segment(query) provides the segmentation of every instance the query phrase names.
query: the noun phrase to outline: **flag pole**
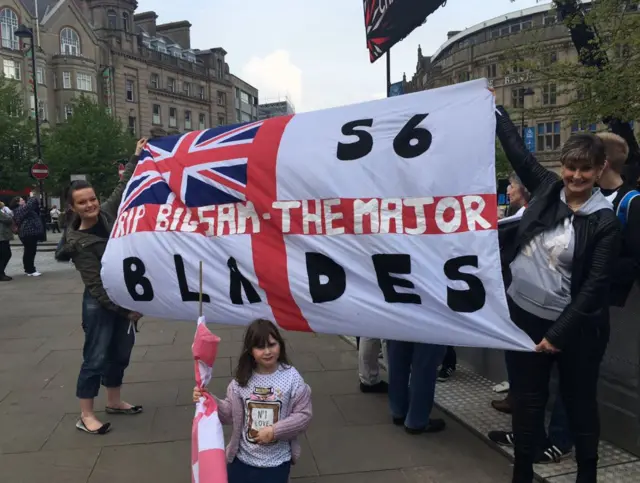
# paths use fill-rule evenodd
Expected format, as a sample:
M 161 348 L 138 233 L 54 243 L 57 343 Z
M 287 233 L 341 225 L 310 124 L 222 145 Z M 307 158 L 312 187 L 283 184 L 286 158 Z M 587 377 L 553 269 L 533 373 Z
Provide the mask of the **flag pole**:
M 201 260 L 199 263 L 199 316 L 202 317 L 203 315 L 203 263 Z
M 386 73 L 387 93 L 387 97 L 390 97 L 391 91 L 391 68 L 390 53 L 390 49 L 389 49 L 386 54 Z

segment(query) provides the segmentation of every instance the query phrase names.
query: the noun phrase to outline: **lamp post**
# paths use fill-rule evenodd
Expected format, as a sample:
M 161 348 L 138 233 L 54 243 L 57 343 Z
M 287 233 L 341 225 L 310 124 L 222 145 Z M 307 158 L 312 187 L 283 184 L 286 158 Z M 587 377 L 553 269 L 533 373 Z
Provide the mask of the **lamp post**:
M 528 96 L 533 96 L 535 92 L 530 88 L 526 88 L 523 93 L 523 104 L 521 122 L 521 135 L 524 140 L 525 136 L 524 131 L 525 117 L 525 98 Z
M 13 34 L 22 39 L 30 39 L 33 89 L 34 103 L 36 138 L 36 147 L 38 162 L 42 162 L 42 150 L 40 129 L 39 106 L 37 87 L 36 55 L 35 40 L 33 31 L 24 25 L 20 25 L 18 29 Z M 44 184 L 44 180 L 39 179 L 40 203 L 40 214 L 43 224 L 45 241 L 46 239 L 46 214 L 44 213 L 45 205 Z

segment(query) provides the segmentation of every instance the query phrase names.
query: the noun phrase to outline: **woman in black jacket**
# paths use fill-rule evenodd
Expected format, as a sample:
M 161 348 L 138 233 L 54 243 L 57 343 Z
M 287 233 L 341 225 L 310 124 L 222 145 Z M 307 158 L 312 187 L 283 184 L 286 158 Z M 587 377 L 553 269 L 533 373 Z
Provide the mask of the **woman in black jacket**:
M 511 319 L 537 343 L 536 352 L 508 352 L 512 380 L 511 391 L 514 398 L 513 425 L 515 436 L 515 461 L 512 481 L 531 483 L 533 479 L 533 461 L 544 437 L 544 420 L 550 375 L 554 362 L 558 365 L 561 392 L 575 442 L 578 470 L 577 483 L 595 483 L 597 479 L 599 420 L 596 396 L 600 364 L 609 338 L 609 316 L 608 307 L 610 272 L 619 250 L 620 228 L 611 205 L 595 186 L 605 164 L 605 149 L 601 140 L 592 134 L 573 135 L 562 147 L 560 177 L 544 168 L 526 148 L 516 128 L 503 108 L 498 107 L 497 134 L 510 162 L 525 186 L 532 193 L 532 200 L 524 213 L 513 241 L 502 249 L 503 260 L 511 270 L 511 281 L 507 291 Z

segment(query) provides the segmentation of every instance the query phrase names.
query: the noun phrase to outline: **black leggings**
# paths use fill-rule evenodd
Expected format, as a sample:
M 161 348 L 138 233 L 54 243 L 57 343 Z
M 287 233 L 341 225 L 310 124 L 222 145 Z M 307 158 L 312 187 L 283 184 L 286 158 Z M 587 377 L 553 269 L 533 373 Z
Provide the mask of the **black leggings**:
M 35 259 L 37 250 L 38 236 L 27 236 L 25 237 L 19 237 L 22 243 L 24 248 L 23 255 L 23 265 L 25 273 L 30 274 L 36 272 L 35 263 Z
M 0 241 L 0 277 L 4 276 L 6 267 L 12 255 L 9 239 L 5 241 Z
M 544 430 L 545 410 L 549 394 L 549 382 L 553 365 L 557 364 L 560 379 L 559 388 L 566 410 L 570 429 L 575 442 L 576 460 L 578 464 L 577 483 L 597 483 L 598 446 L 600 434 L 600 426 L 597 401 L 597 388 L 600 366 L 609 338 L 609 321 L 596 327 L 585 321 L 583 326 L 561 352 L 554 355 L 529 352 L 507 352 L 507 359 L 510 367 L 511 383 L 510 393 L 514 399 L 512 422 L 515 435 L 515 459 L 512 483 L 531 483 L 533 479 L 533 464 L 536 452 L 542 447 L 546 437 Z M 519 308 L 509 299 L 511 317 L 515 324 L 528 334 L 536 344 L 540 342 L 553 322 L 539 318 Z

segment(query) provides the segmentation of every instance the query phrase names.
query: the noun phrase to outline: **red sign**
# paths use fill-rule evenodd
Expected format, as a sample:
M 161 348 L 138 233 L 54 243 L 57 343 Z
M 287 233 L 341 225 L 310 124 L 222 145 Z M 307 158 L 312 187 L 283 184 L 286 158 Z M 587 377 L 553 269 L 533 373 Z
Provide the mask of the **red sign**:
M 118 172 L 120 179 L 122 179 L 125 169 L 125 165 L 121 163 L 118 166 Z
M 41 162 L 36 162 L 31 169 L 31 174 L 35 179 L 42 180 L 48 178 L 49 174 L 49 170 L 47 165 Z

